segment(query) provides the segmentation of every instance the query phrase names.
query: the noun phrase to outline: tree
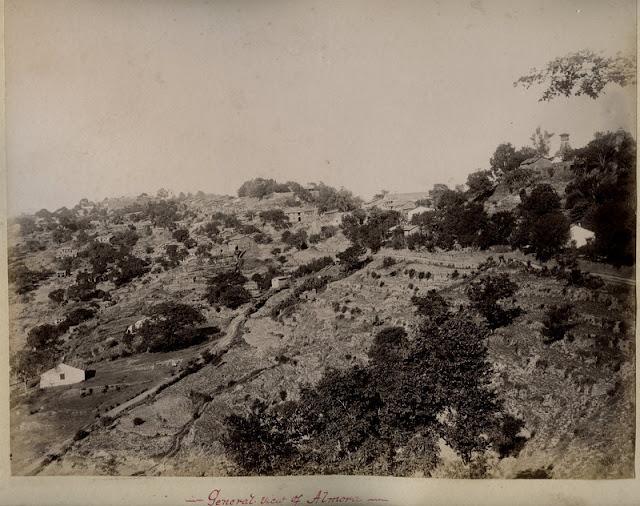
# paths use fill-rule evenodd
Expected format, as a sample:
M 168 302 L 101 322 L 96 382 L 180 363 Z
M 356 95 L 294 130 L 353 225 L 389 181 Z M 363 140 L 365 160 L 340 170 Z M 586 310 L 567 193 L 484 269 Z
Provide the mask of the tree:
M 66 319 L 65 324 L 70 327 L 75 326 L 81 323 L 94 317 L 95 315 L 95 310 L 88 308 L 76 308 L 66 315 Z
M 59 340 L 60 336 L 64 333 L 65 329 L 57 325 L 47 324 L 43 324 L 30 329 L 27 335 L 26 344 L 28 348 L 39 350 L 47 350 L 55 347 L 60 344 Z
M 539 260 L 547 260 L 562 250 L 568 241 L 570 225 L 568 219 L 560 212 L 561 203 L 559 197 L 553 188 L 547 184 L 535 185 L 529 196 L 525 195 L 520 205 L 521 221 L 518 232 L 520 245 L 529 244 Z
M 550 141 L 554 134 L 547 131 L 542 132 L 540 127 L 538 126 L 530 138 L 533 148 L 538 156 L 547 157 L 550 151 Z
M 425 296 L 413 296 L 411 300 L 412 304 L 417 308 L 418 313 L 421 317 L 438 324 L 446 320 L 450 315 L 450 306 L 447 300 L 439 294 L 436 290 L 433 289 L 428 291 Z
M 13 265 L 8 269 L 8 279 L 10 283 L 14 283 L 16 292 L 21 295 L 25 294 L 38 288 L 41 282 L 49 278 L 53 273 L 49 271 L 33 271 L 20 262 L 19 264 Z
M 345 474 L 351 472 L 400 475 L 413 473 L 418 466 L 428 473 L 438 462 L 437 439 L 441 437 L 468 463 L 491 447 L 499 449 L 510 445 L 517 420 L 510 421 L 490 386 L 492 371 L 487 359 L 486 330 L 478 326 L 468 314 L 453 313 L 437 322 L 425 320 L 414 339 L 409 340 L 401 327 L 386 328 L 374 337 L 368 365 L 342 370 L 328 370 L 316 385 L 302 387 L 299 401 L 288 401 L 268 408 L 266 403 L 257 401 L 248 415 L 232 415 L 224 420 L 229 434 L 223 442 L 226 452 L 247 472 L 265 474 L 316 473 Z
M 596 235 L 593 253 L 598 257 L 602 257 L 615 265 L 630 265 L 634 262 L 635 234 L 636 142 L 628 132 L 620 130 L 616 132 L 596 133 L 593 139 L 585 147 L 573 150 L 575 178 L 566 188 L 566 206 L 573 220 L 594 231 Z
M 178 211 L 177 203 L 175 201 L 167 200 L 163 200 L 159 201 L 153 201 L 148 203 L 146 213 L 154 226 L 170 229 L 175 228 L 175 222 L 179 220 L 180 218 Z
M 288 184 L 281 184 L 273 179 L 255 178 L 254 179 L 247 181 L 241 185 L 237 192 L 239 197 L 252 197 L 261 199 L 274 193 L 285 193 L 290 191 Z
M 383 362 L 392 355 L 399 356 L 407 344 L 407 333 L 403 327 L 388 327 L 383 329 L 375 336 L 373 344 L 369 350 L 368 355 L 372 360 L 376 361 Z
M 575 96 L 586 95 L 593 99 L 597 98 L 604 92 L 604 88 L 609 84 L 616 84 L 622 87 L 636 83 L 636 58 L 632 56 L 626 56 L 619 53 L 614 57 L 606 57 L 589 50 L 581 50 L 556 58 L 549 62 L 541 69 L 534 68 L 514 82 L 514 86 L 522 85 L 527 89 L 535 85 L 543 85 L 545 88 L 539 101 L 549 101 L 560 96 Z
M 339 260 L 342 265 L 344 270 L 348 272 L 351 271 L 356 270 L 362 267 L 363 261 L 359 258 L 366 252 L 365 248 L 359 245 L 352 245 L 343 251 L 336 254 L 336 258 Z
M 259 218 L 264 222 L 271 223 L 276 230 L 281 230 L 289 227 L 290 223 L 289 218 L 282 209 L 273 209 L 259 212 Z
M 123 252 L 127 252 L 133 248 L 139 239 L 139 235 L 136 231 L 131 229 L 126 230 L 113 234 L 109 241 L 112 246 L 119 248 Z
M 205 295 L 206 300 L 211 304 L 218 304 L 232 309 L 236 309 L 251 300 L 251 294 L 242 286 L 247 282 L 247 278 L 238 272 L 233 271 L 219 274 L 210 279 L 208 283 Z
M 316 200 L 316 204 L 321 212 L 332 210 L 337 210 L 341 212 L 349 212 L 359 208 L 361 204 L 361 200 L 353 195 L 352 193 L 344 188 L 336 189 L 323 183 L 321 183 L 314 188 L 319 192 Z
M 479 197 L 486 196 L 494 187 L 494 185 L 491 176 L 491 171 L 487 170 L 479 170 L 469 174 L 467 178 L 468 194 L 475 197 Z
M 186 304 L 171 302 L 163 302 L 152 307 L 147 318 L 138 330 L 137 335 L 133 342 L 134 348 L 138 351 L 144 351 L 157 352 L 170 351 L 186 347 L 199 342 L 203 337 L 202 333 L 198 333 L 197 326 L 207 321 L 200 311 Z
M 493 245 L 505 245 L 510 243 L 511 236 L 516 225 L 516 219 L 513 213 L 508 211 L 499 211 L 491 216 L 485 223 L 479 240 L 481 248 L 487 248 Z
M 514 146 L 510 143 L 501 143 L 496 149 L 493 155 L 490 159 L 490 167 L 495 177 L 499 178 L 520 167 L 521 163 L 537 154 L 534 148 L 526 146 L 516 150 Z
M 547 310 L 543 319 L 543 329 L 544 343 L 549 344 L 564 338 L 567 331 L 575 325 L 570 322 L 573 310 L 570 304 L 565 303 L 558 306 L 552 306 Z
M 533 217 L 529 223 L 529 242 L 538 259 L 545 261 L 562 251 L 569 239 L 570 224 L 566 217 L 559 211 L 555 211 L 538 216 Z
M 52 291 L 48 294 L 49 299 L 53 301 L 53 302 L 57 304 L 61 304 L 64 302 L 65 290 L 61 288 L 60 289 L 56 289 Z
M 518 291 L 518 286 L 510 280 L 508 274 L 500 274 L 495 276 L 489 275 L 471 282 L 467 289 L 467 295 L 472 305 L 480 314 L 486 318 L 489 328 L 494 329 L 508 324 L 523 311 L 519 307 L 509 308 L 504 308 L 500 302 L 511 297 Z
M 173 231 L 172 235 L 173 237 L 176 241 L 184 243 L 189 237 L 189 232 L 187 229 L 181 228 Z
M 118 259 L 115 265 L 112 275 L 113 280 L 116 286 L 121 286 L 128 283 L 134 279 L 148 273 L 150 269 L 149 263 L 145 260 L 133 255 L 127 255 Z
M 219 230 L 215 223 L 209 222 L 198 229 L 198 233 L 206 236 L 210 239 L 214 240 L 219 233 Z
M 363 211 L 359 209 L 343 217 L 341 225 L 344 234 L 354 245 L 358 245 L 370 249 L 374 252 L 378 251 L 389 237 L 390 229 L 400 223 L 401 215 L 397 211 L 374 208 L 367 214 Z
M 282 242 L 298 249 L 298 250 L 302 250 L 307 248 L 307 242 L 308 238 L 305 230 L 300 230 L 294 233 L 287 230 L 283 232 L 281 238 Z
M 108 271 L 110 265 L 116 262 L 119 256 L 118 251 L 110 244 L 96 242 L 92 242 L 81 254 L 86 257 L 92 268 L 93 273 L 98 275 L 103 274 Z
M 561 204 L 560 197 L 550 184 L 541 184 L 534 187 L 529 195 L 522 201 L 521 206 L 523 213 L 530 215 L 539 216 L 561 209 Z

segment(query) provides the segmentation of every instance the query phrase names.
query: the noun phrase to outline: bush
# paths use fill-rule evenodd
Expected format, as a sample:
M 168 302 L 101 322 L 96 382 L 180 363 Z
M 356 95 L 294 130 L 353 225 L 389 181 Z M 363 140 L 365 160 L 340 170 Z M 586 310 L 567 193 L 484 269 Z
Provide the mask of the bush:
M 251 300 L 251 294 L 242 286 L 247 282 L 247 278 L 240 273 L 233 271 L 219 274 L 209 280 L 205 296 L 206 300 L 213 305 L 218 304 L 232 309 L 236 309 Z
M 278 303 L 271 309 L 270 313 L 271 319 L 276 320 L 282 316 L 282 317 L 290 315 L 298 304 L 299 300 L 298 296 L 292 294 L 283 300 Z
M 10 266 L 8 276 L 9 282 L 15 284 L 16 293 L 23 295 L 38 288 L 41 282 L 49 278 L 53 274 L 49 271 L 32 271 L 23 264 L 19 264 L 14 266 Z
M 448 318 L 449 316 L 450 307 L 448 301 L 444 298 L 435 290 L 432 289 L 427 292 L 425 296 L 413 296 L 411 299 L 412 304 L 417 308 L 417 311 L 420 316 L 428 320 L 438 323 L 442 322 Z
M 294 233 L 287 230 L 281 236 L 282 242 L 292 247 L 302 250 L 307 248 L 307 234 L 305 230 L 300 230 Z
M 300 266 L 293 272 L 293 277 L 300 277 L 311 274 L 315 273 L 333 264 L 333 259 L 328 256 L 325 256 L 313 259 L 307 263 Z
M 407 333 L 403 327 L 387 327 L 378 332 L 370 349 L 369 350 L 368 355 L 372 360 L 376 360 L 382 362 L 389 358 L 390 355 L 397 356 L 407 344 Z
M 272 238 L 268 235 L 264 233 L 260 232 L 253 235 L 253 237 L 254 241 L 258 244 L 269 244 L 273 242 Z
M 79 308 L 75 309 L 66 315 L 66 323 L 69 327 L 71 326 L 75 326 L 81 323 L 94 317 L 95 315 L 95 310 L 88 308 Z
M 280 209 L 269 210 L 261 211 L 259 214 L 260 219 L 265 223 L 269 223 L 277 230 L 281 230 L 289 227 L 290 224 L 288 216 Z
M 196 326 L 206 321 L 201 312 L 186 304 L 167 302 L 153 306 L 147 318 L 137 331 L 132 346 L 138 351 L 162 352 L 180 349 L 202 341 L 207 336 L 197 330 Z
M 567 303 L 559 306 L 552 306 L 548 308 L 543 319 L 543 323 L 544 327 L 542 332 L 544 337 L 543 341 L 546 345 L 562 339 L 565 337 L 566 333 L 574 324 L 570 323 L 571 316 L 573 311 L 571 305 Z
M 385 268 L 387 268 L 392 266 L 396 264 L 396 260 L 392 257 L 386 257 L 383 259 L 382 266 Z
M 89 434 L 90 433 L 85 430 L 81 429 L 79 429 L 75 434 L 73 438 L 74 441 L 78 441 L 83 439 L 87 437 Z
M 133 424 L 134 426 L 138 426 L 144 424 L 145 422 L 145 420 L 139 417 L 135 417 L 133 420 Z
M 173 231 L 172 236 L 176 241 L 184 243 L 189 237 L 189 231 L 186 229 L 180 228 L 182 229 L 177 229 Z
M 518 286 L 510 280 L 507 274 L 500 274 L 495 276 L 489 275 L 475 281 L 471 282 L 467 290 L 467 294 L 473 306 L 481 315 L 485 317 L 490 328 L 493 329 L 507 325 L 516 317 L 522 313 L 521 308 L 516 307 L 505 309 L 499 302 L 514 295 L 518 289 Z
M 531 469 L 527 469 L 523 471 L 518 472 L 515 476 L 516 479 L 553 479 L 552 471 L 554 466 L 550 465 L 545 468 Z
M 50 292 L 49 292 L 48 296 L 50 300 L 57 304 L 60 304 L 64 302 L 65 290 L 63 289 L 56 289 Z

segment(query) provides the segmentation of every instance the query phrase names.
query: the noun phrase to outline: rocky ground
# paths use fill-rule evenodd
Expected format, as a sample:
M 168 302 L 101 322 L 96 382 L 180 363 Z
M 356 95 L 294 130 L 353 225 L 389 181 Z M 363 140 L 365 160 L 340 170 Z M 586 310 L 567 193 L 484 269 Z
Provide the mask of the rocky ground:
M 291 314 L 280 320 L 271 319 L 270 308 L 289 293 L 289 289 L 271 296 L 263 307 L 237 318 L 221 344 L 214 344 L 211 349 L 224 352 L 219 362 L 209 364 L 169 386 L 145 402 L 125 412 L 105 426 L 97 427 L 85 438 L 72 444 L 65 454 L 42 469 L 41 474 L 237 475 L 240 471 L 225 455 L 220 441 L 224 434 L 224 418 L 233 413 L 245 413 L 256 399 L 273 404 L 296 398 L 302 385 L 315 383 L 328 368 L 346 368 L 367 361 L 367 351 L 377 327 L 401 324 L 411 331 L 416 322 L 410 296 L 434 287 L 455 304 L 465 303 L 465 277 L 487 255 L 449 254 L 399 260 L 394 266 L 382 268 L 383 251 L 369 266 L 302 300 Z M 616 335 L 610 357 L 594 346 L 594 336 L 606 329 L 610 321 L 631 320 L 631 310 L 621 298 L 602 289 L 594 292 L 583 288 L 564 289 L 559 281 L 520 270 L 501 267 L 521 286 L 515 300 L 526 312 L 509 326 L 494 333 L 489 342 L 490 357 L 495 371 L 494 385 L 510 412 L 525 419 L 527 442 L 518 456 L 496 461 L 490 466 L 489 477 L 511 477 L 531 469 L 552 469 L 553 478 L 618 478 L 633 474 L 634 418 L 634 346 L 631 327 Z M 543 345 L 540 330 L 544 306 L 571 299 L 577 310 L 574 340 Z M 455 456 L 442 449 L 443 462 L 432 475 L 452 477 L 464 472 Z M 419 280 L 404 273 L 412 269 L 432 272 L 431 280 Z M 455 279 L 450 278 L 454 269 L 463 274 Z M 372 272 L 380 273 L 380 279 L 370 277 Z

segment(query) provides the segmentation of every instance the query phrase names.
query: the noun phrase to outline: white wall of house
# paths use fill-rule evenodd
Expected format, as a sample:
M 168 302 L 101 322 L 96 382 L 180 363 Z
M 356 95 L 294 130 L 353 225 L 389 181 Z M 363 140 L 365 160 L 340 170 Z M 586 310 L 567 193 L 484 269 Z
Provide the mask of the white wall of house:
M 59 364 L 58 366 L 45 372 L 40 375 L 40 388 L 46 388 L 72 384 L 81 382 L 85 380 L 85 371 L 65 364 Z

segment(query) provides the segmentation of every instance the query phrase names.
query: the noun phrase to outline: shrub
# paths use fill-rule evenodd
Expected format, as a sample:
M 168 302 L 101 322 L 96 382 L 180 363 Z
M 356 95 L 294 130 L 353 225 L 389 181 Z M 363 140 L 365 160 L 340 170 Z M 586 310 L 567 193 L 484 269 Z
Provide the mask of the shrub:
M 60 303 L 64 302 L 65 290 L 63 289 L 56 289 L 50 292 L 49 292 L 48 296 L 50 300 L 57 304 L 62 304 Z
M 8 276 L 9 282 L 15 284 L 16 293 L 23 295 L 38 288 L 41 282 L 49 278 L 53 274 L 48 271 L 32 271 L 23 264 L 19 264 L 14 266 L 10 266 Z
M 267 210 L 259 212 L 259 217 L 263 222 L 272 224 L 273 227 L 277 230 L 281 230 L 289 227 L 289 219 L 287 215 L 280 209 L 274 209 L 272 210 Z
M 507 274 L 500 274 L 496 276 L 489 275 L 477 280 L 471 282 L 467 290 L 467 294 L 473 306 L 481 315 L 485 317 L 490 328 L 494 329 L 508 324 L 516 317 L 522 313 L 521 308 L 515 307 L 506 309 L 498 302 L 514 295 L 518 289 L 518 286 L 510 280 Z
M 293 233 L 288 230 L 286 230 L 281 237 L 282 242 L 292 247 L 302 250 L 307 248 L 307 235 L 306 231 L 302 230 Z
M 133 425 L 137 426 L 141 425 L 145 423 L 145 420 L 139 417 L 135 417 L 133 420 Z
M 552 471 L 554 466 L 550 465 L 545 468 L 532 469 L 528 469 L 518 472 L 515 476 L 516 479 L 549 479 L 553 478 Z
M 369 348 L 368 356 L 373 360 L 377 360 L 381 362 L 389 358 L 390 355 L 397 356 L 407 344 L 407 333 L 403 327 L 387 327 L 378 332 L 370 349 Z
M 258 244 L 269 244 L 273 242 L 272 238 L 268 235 L 264 233 L 260 232 L 253 235 L 253 237 L 254 241 Z
M 73 438 L 75 442 L 83 439 L 87 437 L 89 434 L 90 433 L 83 429 L 79 429 L 75 434 Z
M 427 292 L 425 296 L 413 296 L 411 300 L 412 304 L 416 306 L 418 314 L 424 318 L 437 323 L 444 321 L 449 317 L 449 313 L 450 307 L 448 301 L 433 289 Z
M 251 300 L 251 295 L 243 286 L 248 279 L 239 272 L 232 271 L 219 274 L 209 280 L 205 296 L 206 300 L 213 305 L 218 304 L 232 309 L 236 309 Z
M 293 277 L 300 277 L 311 274 L 315 273 L 333 264 L 333 259 L 328 256 L 325 256 L 313 259 L 307 263 L 300 266 L 293 272 Z
M 570 323 L 572 312 L 572 308 L 570 304 L 566 303 L 559 306 L 552 306 L 548 308 L 544 316 L 543 321 L 544 328 L 542 332 L 544 337 L 543 342 L 549 344 L 562 339 L 565 337 L 566 333 L 574 324 Z
M 271 318 L 275 320 L 282 316 L 287 316 L 291 314 L 295 308 L 299 301 L 298 297 L 292 294 L 283 300 L 278 303 L 271 309 L 270 314 Z
M 134 348 L 138 351 L 147 351 L 154 352 L 171 351 L 189 346 L 203 340 L 205 335 L 197 330 L 196 326 L 205 322 L 205 318 L 200 311 L 186 304 L 167 302 L 154 305 L 147 319 L 137 331 L 133 344 Z
M 78 325 L 83 322 L 92 318 L 95 316 L 95 310 L 88 308 L 79 308 L 75 309 L 66 315 L 66 322 L 68 326 L 74 326 Z
M 396 264 L 396 260 L 392 257 L 386 257 L 383 259 L 382 266 L 386 268 L 387 268 L 392 266 Z

